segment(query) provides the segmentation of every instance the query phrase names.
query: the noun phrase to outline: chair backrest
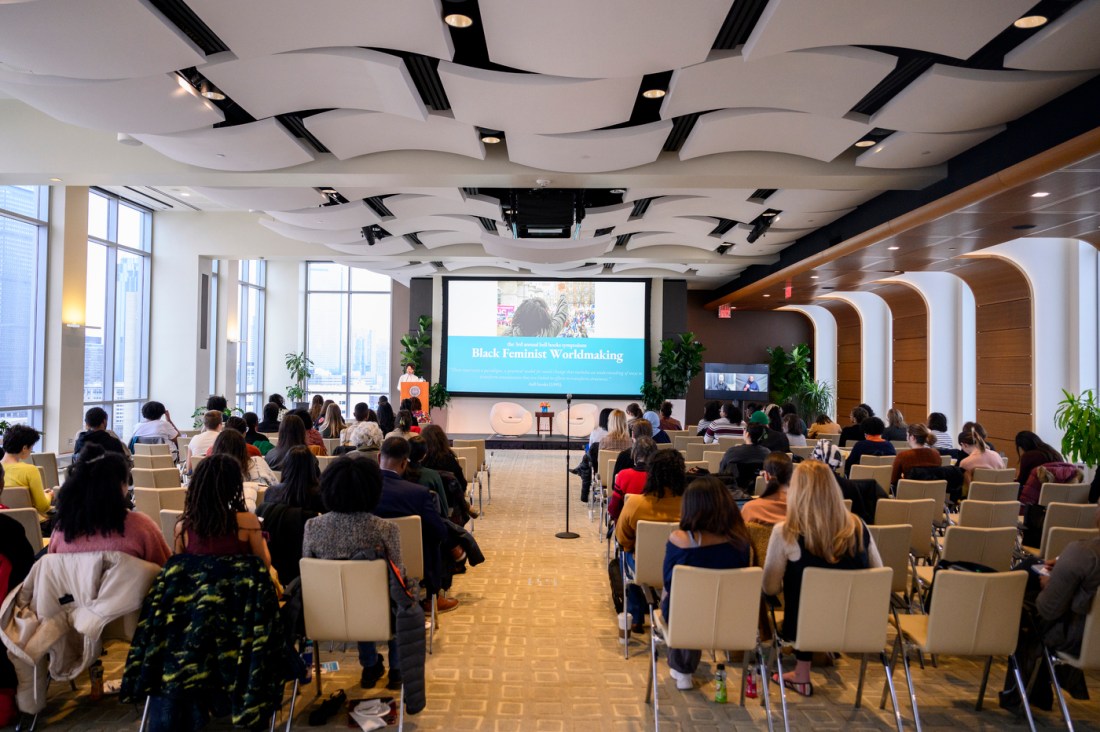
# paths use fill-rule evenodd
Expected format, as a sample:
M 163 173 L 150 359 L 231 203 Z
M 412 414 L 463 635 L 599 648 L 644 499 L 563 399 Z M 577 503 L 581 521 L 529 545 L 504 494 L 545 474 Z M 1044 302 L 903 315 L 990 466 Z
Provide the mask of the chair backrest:
M 666 639 L 670 647 L 685 648 L 737 650 L 749 650 L 757 647 L 759 599 L 764 571 L 758 567 L 738 569 L 709 569 L 680 565 L 673 569 L 672 582 L 675 592 L 671 593 L 668 631 Z
M 174 547 L 175 533 L 175 527 L 179 520 L 183 510 L 161 509 L 159 516 L 159 523 L 166 542 L 170 547 Z
M 604 485 L 609 491 L 613 485 L 613 478 L 614 466 L 617 460 L 618 454 L 617 452 L 612 456 L 603 456 L 603 466 L 604 468 L 600 473 L 601 478 Z
M 379 642 L 391 639 L 388 567 L 384 560 L 326 560 L 304 557 L 300 562 L 304 625 L 307 637 L 313 640 Z
M 190 469 L 192 474 L 196 471 L 200 464 L 205 458 L 205 456 L 198 455 L 194 455 L 189 458 L 190 462 Z
M 454 448 L 469 447 L 473 447 L 477 449 L 477 458 L 476 463 L 478 471 L 486 465 L 486 451 L 484 439 L 455 439 L 452 442 Z
M 1040 550 L 1040 556 L 1053 559 L 1053 555 L 1048 556 L 1047 546 L 1050 531 L 1055 527 L 1076 528 L 1094 528 L 1097 506 L 1093 504 L 1053 503 L 1047 506 L 1047 512 L 1044 520 Z
M 1043 483 L 1040 491 L 1039 506 L 1047 506 L 1052 503 L 1084 504 L 1088 502 L 1088 496 L 1090 488 L 1089 484 L 1083 483 Z
M 703 453 L 703 459 L 707 464 L 707 468 L 712 474 L 716 474 L 720 472 L 721 461 L 725 453 L 724 451 L 707 451 Z
M 691 461 L 685 460 L 685 470 L 690 470 L 693 468 L 707 468 L 707 464 L 706 461 L 698 460 L 700 461 Z
M 1011 566 L 1017 535 L 1016 527 L 986 528 L 978 528 L 958 526 L 949 526 L 945 534 L 942 555 L 942 560 L 969 562 L 989 567 L 999 572 L 1008 571 Z
M 929 555 L 931 548 L 932 523 L 942 510 L 942 504 L 937 504 L 934 499 L 909 500 L 893 499 L 881 499 L 876 503 L 875 525 L 887 525 L 908 524 L 912 527 L 910 543 L 910 550 L 915 556 L 922 557 Z
M 947 480 L 936 480 L 926 481 L 920 480 L 900 479 L 896 487 L 896 498 L 903 500 L 917 500 L 928 498 L 935 500 L 940 506 L 946 502 Z
M 886 630 L 892 583 L 893 570 L 888 567 L 851 570 L 808 568 L 803 573 L 797 633 L 794 643 L 795 649 L 809 651 L 829 650 L 851 653 L 878 653 L 884 650 L 886 639 Z
M 936 654 L 988 656 L 1013 654 L 1017 644 L 1022 604 L 1027 581 L 1027 572 L 980 573 L 952 570 L 943 570 L 936 573 L 928 624 L 926 651 Z
M 338 459 L 338 456 L 327 455 L 329 456 L 318 456 L 316 457 L 320 471 L 322 472 L 333 462 Z
M 894 455 L 870 455 L 866 454 L 861 456 L 859 465 L 875 467 L 882 466 L 890 466 L 892 467 L 895 457 Z
M 28 488 L 19 486 L 12 486 L 6 487 L 0 493 L 0 502 L 12 509 L 35 508 Z
M 910 449 L 908 442 L 909 441 L 903 440 L 899 441 L 889 441 L 894 447 L 896 451 Z
M 849 478 L 853 480 L 870 479 L 875 480 L 886 493 L 890 493 L 890 481 L 892 470 L 892 465 L 877 466 L 857 465 L 853 465 L 851 471 Z
M 704 436 L 697 436 L 692 433 L 691 434 L 679 435 L 675 435 L 672 439 L 676 449 L 684 450 L 691 444 L 704 444 Z
M 1095 528 L 1071 528 L 1058 526 L 1051 528 L 1047 536 L 1046 555 L 1050 558 L 1057 558 L 1071 542 L 1097 538 L 1100 534 Z
M 144 454 L 133 454 L 133 467 L 140 469 L 175 469 L 175 464 L 171 455 L 167 454 L 148 455 Z
M 1020 505 L 1016 500 L 997 501 L 984 501 L 971 498 L 961 502 L 959 515 L 957 521 L 959 526 L 982 528 L 1017 527 Z
M 808 445 L 806 446 L 791 446 L 791 452 L 793 456 L 797 456 L 806 459 L 810 458 L 814 449 L 814 445 Z
M 825 439 L 832 443 L 834 445 L 839 446 L 840 433 L 825 433 L 819 432 L 814 439 L 815 445 L 818 440 Z
M 665 522 L 639 521 L 637 525 L 637 534 L 635 548 L 635 579 L 637 583 L 659 589 L 663 587 L 663 564 L 668 537 L 678 526 L 678 522 Z
M 755 478 L 754 487 L 754 495 L 761 496 L 766 488 L 767 482 L 762 474 L 758 474 Z M 850 510 L 850 500 L 848 507 Z
M 417 515 L 411 515 L 391 519 L 387 519 L 398 526 L 402 562 L 407 577 L 411 579 L 422 580 L 424 576 L 424 559 L 422 537 L 421 517 Z
M 134 449 L 133 454 L 136 456 L 140 455 L 144 456 L 167 455 L 171 456 L 171 449 L 168 443 L 162 442 L 154 444 L 139 442 L 134 443 Z M 181 442 L 181 448 L 184 446 Z
M 131 471 L 133 478 L 134 487 L 161 488 L 175 488 L 181 485 L 179 471 L 175 468 L 145 469 L 136 468 Z
M 1019 486 L 1014 482 L 1003 483 L 985 482 L 973 480 L 969 485 L 968 500 L 991 501 L 995 502 L 1010 501 L 1016 501 L 1019 493 Z
M 476 473 L 479 465 L 478 458 L 478 452 L 476 447 L 455 447 L 451 449 L 457 457 L 466 457 L 466 466 L 463 467 L 464 476 L 469 480 L 474 477 L 472 473 Z
M 161 488 L 133 487 L 133 498 L 135 506 L 135 510 L 148 516 L 155 521 L 159 520 L 161 510 L 166 509 L 182 511 L 184 507 L 186 488 Z
M 335 450 L 340 444 L 339 438 L 322 438 L 322 441 L 328 454 L 332 455 Z
M 952 455 L 948 454 L 941 454 L 941 467 L 946 467 L 954 465 L 956 461 L 956 457 Z
M 852 499 L 842 499 L 842 503 L 843 503 L 846 511 L 851 512 L 853 503 Z
M 36 554 L 44 547 L 44 541 L 41 531 L 41 526 L 38 512 L 33 508 L 10 508 L 0 509 L 1 513 L 19 522 L 22 526 L 27 539 Z M 5 490 L 5 497 L 8 491 Z
M 468 458 L 465 456 L 456 456 L 456 460 L 463 475 L 464 476 L 469 475 L 469 471 Z
M 975 482 L 998 483 L 998 484 L 1015 483 L 1015 469 L 974 468 L 972 475 L 972 481 Z
M 44 467 L 40 465 L 35 465 L 40 477 L 42 486 L 45 488 L 52 488 L 57 486 L 55 485 L 51 486 L 47 480 L 47 475 Z
M 675 449 L 675 445 L 672 443 L 657 443 L 658 449 Z
M 889 525 L 876 525 L 868 527 L 884 566 L 889 567 L 894 571 L 892 582 L 892 592 L 903 593 L 908 589 L 909 550 L 912 528 L 909 524 Z
M 31 453 L 30 458 L 30 462 L 42 468 L 45 475 L 44 488 L 49 489 L 55 488 L 60 485 L 57 459 L 56 453 L 52 452 L 43 452 L 41 453 Z
M 745 439 L 741 436 L 728 436 L 718 435 L 716 443 L 712 443 L 712 445 L 716 444 L 720 446 L 723 451 L 733 446 L 741 445 L 745 444 Z

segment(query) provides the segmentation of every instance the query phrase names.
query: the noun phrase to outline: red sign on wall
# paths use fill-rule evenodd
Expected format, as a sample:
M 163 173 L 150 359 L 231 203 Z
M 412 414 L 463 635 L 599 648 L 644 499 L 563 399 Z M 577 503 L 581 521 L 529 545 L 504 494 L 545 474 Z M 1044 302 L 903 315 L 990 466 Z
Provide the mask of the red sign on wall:
M 731 317 L 731 306 L 727 304 L 719 305 L 718 314 L 719 319 L 727 319 Z

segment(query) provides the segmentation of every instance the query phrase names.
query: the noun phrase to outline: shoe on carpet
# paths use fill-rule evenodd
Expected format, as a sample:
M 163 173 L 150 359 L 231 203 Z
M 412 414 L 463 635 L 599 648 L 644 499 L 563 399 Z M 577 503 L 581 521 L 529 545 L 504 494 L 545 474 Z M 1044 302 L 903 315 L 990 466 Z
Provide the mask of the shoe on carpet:
M 329 718 L 343 708 L 347 701 L 345 692 L 341 689 L 334 693 L 310 713 L 308 721 L 310 726 L 322 726 L 326 724 Z
M 448 612 L 456 608 L 460 603 L 458 599 L 439 596 L 436 601 L 436 614 Z M 429 611 L 430 609 L 430 600 L 429 602 Z
M 792 691 L 801 696 L 810 698 L 813 694 L 812 682 L 797 682 L 784 678 L 782 682 L 785 688 Z M 779 677 L 777 673 L 772 673 L 770 678 L 773 683 L 779 684 Z
M 681 672 L 670 668 L 670 674 L 676 682 L 676 688 L 679 690 L 690 690 L 694 688 L 693 678 L 692 674 Z
M 384 675 L 385 671 L 382 658 L 378 657 L 374 665 L 362 670 L 360 682 L 360 687 L 366 689 L 373 688 L 379 679 Z

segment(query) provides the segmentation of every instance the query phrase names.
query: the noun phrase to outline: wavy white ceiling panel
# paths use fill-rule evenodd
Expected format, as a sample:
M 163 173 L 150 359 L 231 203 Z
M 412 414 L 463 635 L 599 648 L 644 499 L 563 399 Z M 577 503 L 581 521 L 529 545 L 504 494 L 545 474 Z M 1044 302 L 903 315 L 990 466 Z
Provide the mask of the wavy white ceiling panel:
M 624 224 L 629 218 L 633 209 L 633 203 L 623 203 L 600 207 L 587 208 L 581 225 L 586 229 L 597 229 Z
M 833 211 L 855 207 L 882 193 L 878 190 L 825 190 L 803 189 L 780 189 L 767 198 L 764 204 L 768 207 L 784 211 L 816 212 L 825 211 Z
M 310 243 L 329 245 L 356 244 L 366 242 L 361 229 L 333 230 L 316 229 L 297 226 L 268 218 L 260 218 L 259 223 L 263 226 L 287 238 Z
M 409 194 L 401 194 L 387 197 L 383 203 L 395 216 L 399 218 L 438 215 L 442 214 L 478 216 L 496 220 L 501 218 L 500 204 L 498 199 L 479 195 L 463 196 L 462 200 L 425 195 Z
M 487 253 L 495 257 L 523 263 L 547 264 L 583 261 L 604 255 L 614 246 L 614 237 L 605 236 L 582 239 L 549 238 L 545 239 L 510 239 L 483 232 L 481 236 L 481 241 Z
M 650 216 L 648 211 L 645 217 L 630 220 L 615 229 L 614 234 L 619 235 L 628 233 L 651 232 L 671 232 L 683 235 L 702 237 L 709 235 L 719 224 L 717 219 L 701 216 L 663 217 L 658 215 Z
M 1034 5 L 1034 0 L 919 0 L 834 0 L 828 3 L 817 0 L 769 0 L 744 47 L 745 56 L 752 60 L 774 54 L 801 49 L 849 45 L 887 46 L 922 50 L 962 59 L 968 58 L 1008 27 Z
M 645 217 L 690 216 L 702 216 L 722 218 L 744 222 L 752 221 L 766 210 L 766 206 L 742 199 L 730 198 L 720 199 L 686 195 L 684 196 L 666 196 L 651 201 L 645 213 Z M 744 191 L 744 197 L 751 195 L 753 191 Z
M 415 249 L 404 237 L 389 237 L 384 240 L 377 242 L 373 245 L 365 243 L 353 244 L 336 244 L 328 245 L 328 248 L 344 254 L 357 255 L 384 256 L 394 256 L 407 253 Z
M 652 263 L 645 263 L 621 262 L 613 264 L 612 273 L 619 273 L 640 270 L 666 272 L 685 273 L 690 269 L 689 265 L 670 263 L 664 263 L 660 264 Z
M 493 130 L 503 130 L 510 134 L 515 132 L 548 134 L 592 130 L 621 123 L 630 119 L 641 81 L 641 75 L 603 79 L 581 79 L 486 70 L 441 61 L 438 70 L 455 119 Z
M 293 52 L 237 60 L 233 59 L 209 64 L 198 69 L 235 102 L 257 119 L 298 111 L 335 108 L 372 110 L 420 120 L 426 119 L 427 111 L 402 58 L 393 55 L 363 48 L 334 48 Z
M 276 120 L 272 118 L 250 123 L 228 127 L 203 129 L 169 135 L 134 134 L 135 138 L 169 158 L 188 164 L 217 170 L 244 171 L 273 170 L 290 167 L 312 161 L 314 156 L 307 147 L 290 133 Z
M 436 215 L 389 219 L 382 221 L 381 226 L 387 231 L 394 235 L 402 235 L 424 231 L 459 231 L 478 237 L 485 229 L 476 217 L 464 215 Z
M 576 267 L 565 270 L 550 269 L 548 265 L 532 265 L 526 268 L 534 274 L 553 277 L 561 276 L 578 277 L 596 276 L 603 273 L 604 269 L 604 265 L 600 264 L 592 264 L 594 265 Z
M 103 81 L 0 72 L 0 90 L 61 121 L 82 127 L 113 132 L 168 134 L 207 127 L 224 121 L 224 115 L 214 104 L 198 95 L 191 87 L 181 88 L 176 74 L 160 74 L 145 77 Z
M 331 231 L 350 230 L 379 223 L 380 219 L 374 211 L 364 202 L 360 200 L 343 204 L 306 208 L 289 211 L 265 211 L 269 216 L 284 223 L 305 228 L 322 229 Z
M 705 236 L 694 236 L 665 232 L 645 232 L 634 234 L 628 241 L 625 248 L 629 251 L 664 245 L 680 246 L 712 252 L 724 243 L 720 238 Z
M 255 210 L 291 210 L 313 206 L 318 206 L 328 201 L 327 197 L 314 188 L 261 188 L 251 187 L 247 188 L 213 187 L 194 187 L 195 191 L 212 200 L 232 208 Z
M 732 0 L 692 0 L 689 11 L 680 3 L 667 0 L 552 0 L 481 0 L 480 7 L 489 57 L 496 64 L 546 74 L 582 78 L 639 76 L 698 63 L 705 59 L 732 4 Z
M 375 263 L 353 262 L 348 261 L 349 265 L 375 272 L 386 276 L 408 288 L 412 278 L 429 276 L 437 273 L 435 266 L 429 263 L 408 263 L 404 262 L 396 263 Z
M 1100 68 L 1100 45 L 1096 42 L 1097 32 L 1100 27 L 1100 0 L 1085 0 L 1070 9 L 1066 13 L 1006 54 L 1003 63 L 1004 67 L 1041 71 L 1061 71 L 1095 69 Z
M 386 196 L 396 194 L 422 195 L 448 198 L 460 201 L 465 199 L 461 189 L 454 187 L 369 187 L 337 186 L 338 192 L 348 200 L 362 199 L 380 196 Z
M 732 266 L 724 264 L 715 264 L 711 265 L 694 265 L 690 268 L 695 270 L 698 276 L 703 277 L 717 278 L 724 277 L 731 277 L 741 272 L 746 268 L 743 266 Z
M 898 131 L 890 135 L 875 146 L 862 153 L 855 161 L 859 167 L 892 169 L 921 167 L 943 163 L 963 152 L 1003 131 L 1006 127 L 1000 125 L 993 127 L 957 133 L 926 133 Z
M 765 244 L 762 239 L 752 244 L 745 243 L 743 242 L 735 245 L 732 249 L 728 250 L 725 256 L 736 258 L 741 261 L 750 260 L 757 260 L 762 257 L 767 258 L 776 258 L 765 262 L 753 261 L 753 263 L 760 263 L 769 264 L 777 260 L 778 254 L 784 249 L 791 245 L 790 243 L 778 244 Z
M 508 154 L 511 161 L 534 168 L 552 171 L 584 173 L 618 171 L 654 162 L 658 157 L 672 125 L 672 121 L 663 121 L 627 128 L 571 133 L 555 135 L 513 134 L 508 135 Z
M 415 234 L 427 249 L 434 249 L 454 245 L 480 243 L 480 232 L 476 233 L 470 233 L 463 231 L 420 231 Z
M 847 208 L 834 211 L 822 212 L 812 212 L 784 211 L 775 217 L 772 225 L 776 231 L 788 229 L 818 228 L 834 221 L 851 212 L 855 208 Z
M 624 201 L 636 201 L 641 199 L 665 196 L 688 196 L 712 199 L 721 201 L 738 203 L 750 199 L 755 189 L 717 188 L 647 188 L 637 187 L 627 189 L 624 197 Z
M 423 121 L 377 112 L 338 109 L 304 118 L 304 125 L 314 135 L 341 161 L 363 155 L 394 150 L 426 150 L 450 153 L 481 159 L 485 158 L 485 149 L 474 126 L 457 121 L 445 113 L 431 113 Z
M 1094 71 L 1074 72 L 1039 72 L 972 69 L 936 64 L 896 95 L 870 118 L 875 127 L 912 132 L 939 133 L 975 130 L 995 126 L 1014 120 L 1077 86 L 1094 75 Z
M 675 70 L 661 108 L 661 117 L 667 119 L 686 114 L 724 108 L 769 108 L 802 111 L 837 117 L 843 116 L 892 71 L 897 62 L 896 57 L 862 48 L 838 47 L 777 54 L 750 62 L 745 59 L 740 49 L 712 51 L 707 62 Z
M 202 64 L 206 59 L 201 50 L 148 3 L 137 0 L 38 0 L 34 2 L 0 3 L 0 62 L 12 71 L 87 79 L 118 79 L 164 73 Z
M 776 110 L 747 109 L 743 110 L 723 110 L 702 115 L 678 154 L 681 160 L 728 152 L 755 151 L 767 151 L 785 153 L 830 162 L 850 147 L 875 126 L 852 120 L 805 113 Z
M 448 271 L 456 271 L 465 270 L 473 268 L 493 268 L 515 272 L 520 270 L 520 266 L 507 261 L 488 260 L 481 260 L 449 261 L 444 263 L 444 268 Z
M 188 4 L 238 58 L 261 56 L 301 49 L 332 47 L 374 47 L 408 51 L 448 60 L 453 57 L 454 47 L 447 26 L 443 23 L 440 0 L 327 0 L 319 3 L 288 0 L 188 0 Z

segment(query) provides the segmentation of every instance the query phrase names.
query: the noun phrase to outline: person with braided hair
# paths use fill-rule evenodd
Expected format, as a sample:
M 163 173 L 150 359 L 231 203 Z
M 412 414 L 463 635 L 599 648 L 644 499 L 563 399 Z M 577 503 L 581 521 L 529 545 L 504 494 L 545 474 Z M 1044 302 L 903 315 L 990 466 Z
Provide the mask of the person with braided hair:
M 233 458 L 240 466 L 243 482 L 248 483 L 258 483 L 268 487 L 276 484 L 278 480 L 275 474 L 262 457 L 256 456 L 249 456 L 246 451 L 247 445 L 243 434 L 233 429 L 225 429 L 219 435 L 211 449 L 211 454 L 224 454 Z M 246 504 L 249 511 L 255 511 L 256 501 L 258 494 L 254 485 L 244 485 L 244 492 Z

